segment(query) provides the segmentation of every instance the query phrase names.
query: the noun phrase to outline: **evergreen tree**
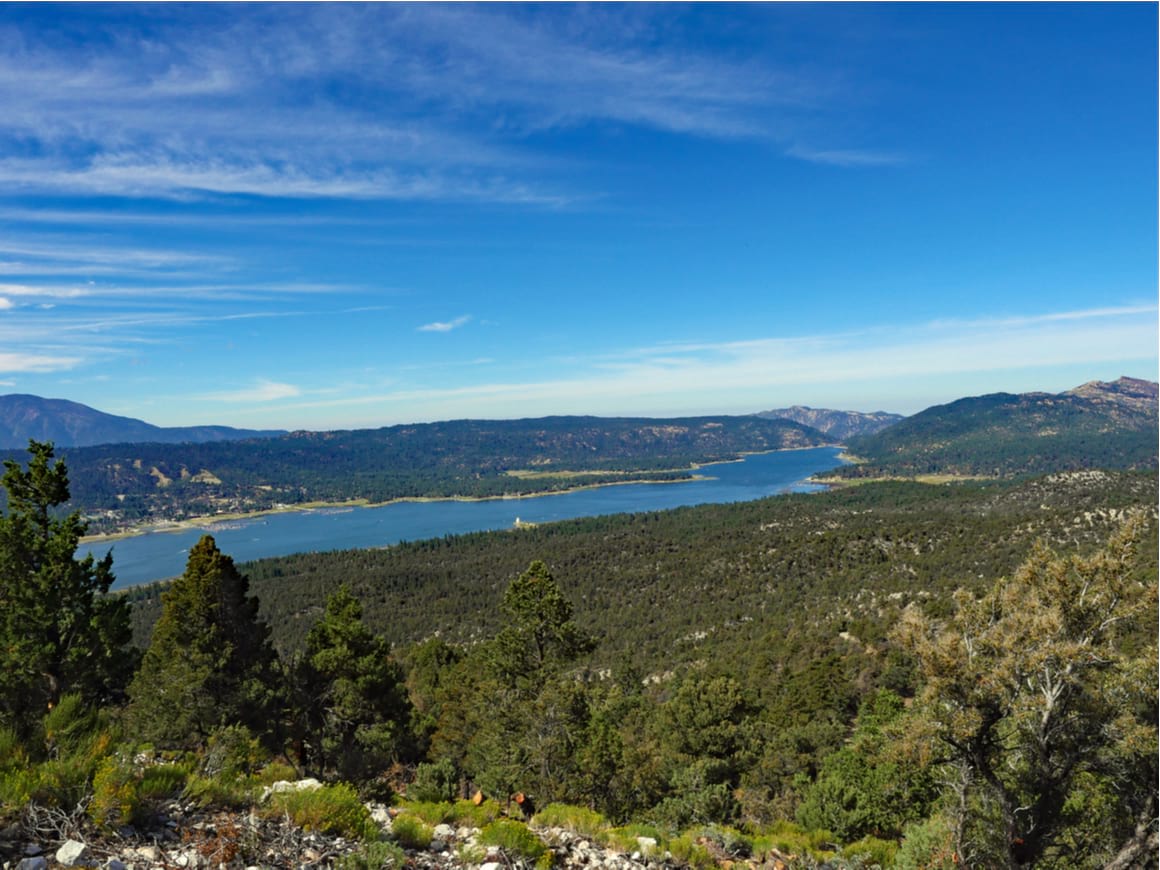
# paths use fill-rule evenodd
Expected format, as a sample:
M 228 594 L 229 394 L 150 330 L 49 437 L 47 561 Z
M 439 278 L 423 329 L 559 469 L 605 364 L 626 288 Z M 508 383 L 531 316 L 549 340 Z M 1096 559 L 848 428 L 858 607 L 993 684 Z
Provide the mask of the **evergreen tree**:
M 567 798 L 567 788 L 579 789 L 579 780 L 574 775 L 578 749 L 584 742 L 589 714 L 586 686 L 563 673 L 563 669 L 595 646 L 572 622 L 572 606 L 560 590 L 545 563 L 537 560 L 508 586 L 502 604 L 510 622 L 485 649 L 486 675 L 478 684 L 475 715 L 481 719 L 467 749 L 467 763 L 486 792 L 501 796 L 517 789 L 535 793 L 537 798 L 547 801 Z
M 967 865 L 1002 867 L 1073 867 L 1101 865 L 1119 849 L 1119 855 L 1155 853 L 1157 679 L 1155 646 L 1142 656 L 1127 656 L 1120 646 L 1123 635 L 1137 619 L 1154 629 L 1156 622 L 1156 564 L 1140 577 L 1135 549 L 1143 524 L 1135 519 L 1092 557 L 1057 557 L 1041 545 L 1011 578 L 1003 578 L 980 600 L 960 592 L 957 611 L 941 630 L 917 610 L 908 610 L 897 636 L 918 658 L 923 688 L 913 713 L 912 736 L 934 759 L 946 761 L 957 854 Z M 1088 823 L 1101 806 L 1109 809 L 1097 831 Z
M 580 631 L 572 620 L 573 605 L 564 596 L 544 562 L 536 560 L 517 578 L 511 582 L 504 595 L 502 606 L 510 621 L 492 642 L 489 658 L 492 669 L 499 680 L 523 695 L 533 694 L 542 686 L 546 675 L 556 673 L 560 667 L 593 650 L 594 642 Z
M 120 697 L 135 660 L 126 648 L 131 636 L 128 605 L 122 598 L 106 596 L 114 579 L 111 553 L 99 562 L 90 555 L 78 560 L 74 553 L 86 526 L 76 511 L 60 519 L 54 510 L 69 500 L 68 472 L 62 461 L 53 462 L 53 445 L 29 441 L 30 459 L 26 470 L 13 460 L 6 460 L 2 484 L 7 493 L 8 511 L 0 520 L 0 720 L 25 732 L 67 693 L 77 693 L 86 703 L 101 704 Z
M 238 572 L 232 559 L 219 551 L 213 538 L 206 534 L 190 551 L 186 569 L 163 596 L 163 609 L 140 668 L 130 688 L 133 717 L 141 737 L 166 745 L 201 744 L 217 727 L 242 724 L 257 734 L 269 733 L 277 722 L 273 672 L 276 657 L 270 644 L 268 627 L 258 619 L 258 600 L 248 595 L 248 579 Z
M 410 743 L 409 726 L 412 713 L 399 666 L 392 660 L 388 642 L 370 632 L 362 622 L 362 606 L 344 584 L 327 600 L 325 614 L 309 632 L 304 659 L 298 669 L 299 696 L 303 702 L 299 720 L 307 761 L 318 770 L 358 781 L 376 773 L 407 752 Z

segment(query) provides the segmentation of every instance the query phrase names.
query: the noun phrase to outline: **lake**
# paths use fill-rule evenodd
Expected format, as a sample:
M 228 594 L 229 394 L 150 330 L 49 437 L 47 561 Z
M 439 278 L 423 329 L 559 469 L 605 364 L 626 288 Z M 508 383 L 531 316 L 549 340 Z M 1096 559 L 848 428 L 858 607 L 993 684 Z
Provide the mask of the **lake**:
M 112 549 L 117 589 L 176 576 L 183 573 L 189 550 L 206 532 L 213 535 L 220 549 L 240 562 L 301 552 L 377 547 L 453 534 L 511 528 L 516 521 L 542 523 L 579 517 L 670 509 L 697 504 L 747 501 L 781 493 L 815 491 L 822 487 L 805 482 L 813 474 L 842 464 L 839 447 L 825 447 L 752 455 L 739 462 L 704 465 L 699 472 L 710 479 L 679 483 L 614 485 L 554 495 L 474 501 L 399 502 L 375 507 L 339 507 L 288 512 L 225 522 L 208 527 L 148 533 L 109 542 L 99 542 L 79 547 L 80 556 L 92 551 L 99 558 Z

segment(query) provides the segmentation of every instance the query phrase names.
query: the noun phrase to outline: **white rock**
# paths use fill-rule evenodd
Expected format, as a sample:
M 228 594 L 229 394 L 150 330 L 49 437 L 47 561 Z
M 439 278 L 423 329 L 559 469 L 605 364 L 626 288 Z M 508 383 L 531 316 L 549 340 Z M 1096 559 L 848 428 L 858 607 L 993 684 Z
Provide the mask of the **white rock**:
M 284 792 L 307 791 L 313 791 L 322 787 L 322 783 L 314 778 L 306 778 L 298 781 L 278 781 L 264 788 L 261 797 L 261 801 L 265 801 L 270 795 Z
M 636 838 L 641 851 L 647 854 L 651 851 L 655 851 L 657 847 L 657 840 L 650 837 L 640 836 Z
M 502 870 L 502 865 L 498 862 L 488 862 L 480 865 L 480 870 Z
M 85 860 L 87 849 L 87 845 L 82 842 L 69 839 L 57 850 L 55 858 L 58 863 L 68 867 L 80 865 Z
M 455 838 L 455 831 L 450 825 L 443 823 L 435 826 L 433 830 L 433 837 L 446 841 Z
M 145 861 L 152 863 L 159 862 L 161 853 L 159 848 L 155 846 L 143 846 L 129 850 L 130 854 L 140 858 Z
M 382 804 L 366 804 L 367 808 L 373 821 L 382 826 L 389 827 L 391 823 L 391 818 L 388 807 Z

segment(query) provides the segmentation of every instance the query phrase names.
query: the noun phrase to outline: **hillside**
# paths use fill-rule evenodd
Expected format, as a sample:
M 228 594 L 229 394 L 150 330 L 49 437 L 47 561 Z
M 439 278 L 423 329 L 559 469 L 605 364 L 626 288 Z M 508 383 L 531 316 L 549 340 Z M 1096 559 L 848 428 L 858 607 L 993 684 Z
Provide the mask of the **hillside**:
M 757 416 L 769 419 L 786 419 L 815 428 L 838 441 L 843 441 L 854 436 L 874 434 L 904 419 L 902 415 L 878 411 L 869 413 L 811 408 L 807 406 L 792 406 L 792 407 L 759 412 Z
M 297 648 L 328 594 L 345 581 L 364 603 L 366 622 L 396 645 L 436 635 L 453 642 L 475 643 L 495 633 L 502 621 L 499 605 L 506 584 L 534 559 L 545 559 L 575 605 L 577 622 L 600 638 L 596 665 L 629 664 L 647 674 L 706 660 L 728 666 L 780 656 L 795 645 L 818 655 L 853 651 L 837 635 L 845 629 L 867 642 L 876 642 L 910 600 L 944 608 L 954 587 L 992 580 L 1019 565 L 1037 539 L 1059 546 L 1088 546 L 1105 538 L 1130 508 L 1155 509 L 1158 481 L 1150 474 L 1078 472 L 1019 483 L 968 483 L 946 486 L 889 481 L 813 495 L 789 495 L 747 503 L 701 506 L 657 513 L 588 518 L 515 531 L 471 534 L 370 550 L 298 555 L 250 563 L 246 568 L 280 647 Z M 139 641 L 158 611 L 158 585 L 132 589 Z
M 53 442 L 59 448 L 138 442 L 147 442 L 173 444 L 187 442 L 212 442 L 265 437 L 284 434 L 281 430 L 247 430 L 221 426 L 159 427 L 137 419 L 108 414 L 79 403 L 61 399 L 48 399 L 26 394 L 0 395 L 0 449 L 24 449 L 30 439 Z
M 733 459 L 744 453 L 823 445 L 832 440 L 818 431 L 794 422 L 747 417 L 639 418 L 556 417 L 505 421 L 466 420 L 336 432 L 298 432 L 272 439 L 181 445 L 135 444 L 63 450 L 72 485 L 72 506 L 91 515 L 91 531 L 111 530 L 139 522 L 266 509 L 279 505 L 362 499 L 372 502 L 428 497 L 480 497 L 550 492 L 602 483 L 688 479 L 697 464 Z
M 978 476 L 999 478 L 1093 468 L 1118 469 L 1157 469 L 1157 384 L 1123 377 L 1113 383 L 1093 382 L 1063 393 L 993 394 L 968 398 L 929 408 L 873 435 L 847 439 L 848 451 L 863 461 L 857 465 L 844 467 L 826 475 L 835 478 L 865 478 L 926 475 Z

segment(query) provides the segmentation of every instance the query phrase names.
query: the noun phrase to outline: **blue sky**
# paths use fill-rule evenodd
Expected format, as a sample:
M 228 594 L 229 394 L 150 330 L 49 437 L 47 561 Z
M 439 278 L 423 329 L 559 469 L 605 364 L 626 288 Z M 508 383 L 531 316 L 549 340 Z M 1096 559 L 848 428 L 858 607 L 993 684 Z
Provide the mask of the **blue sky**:
M 63 398 L 159 424 L 329 429 L 468 417 L 745 413 L 793 404 L 911 413 L 929 405 L 992 391 L 1063 390 L 1092 379 L 1157 376 L 1157 8 L 1154 4 L 914 5 L 1 5 L 0 33 L 0 390 Z

